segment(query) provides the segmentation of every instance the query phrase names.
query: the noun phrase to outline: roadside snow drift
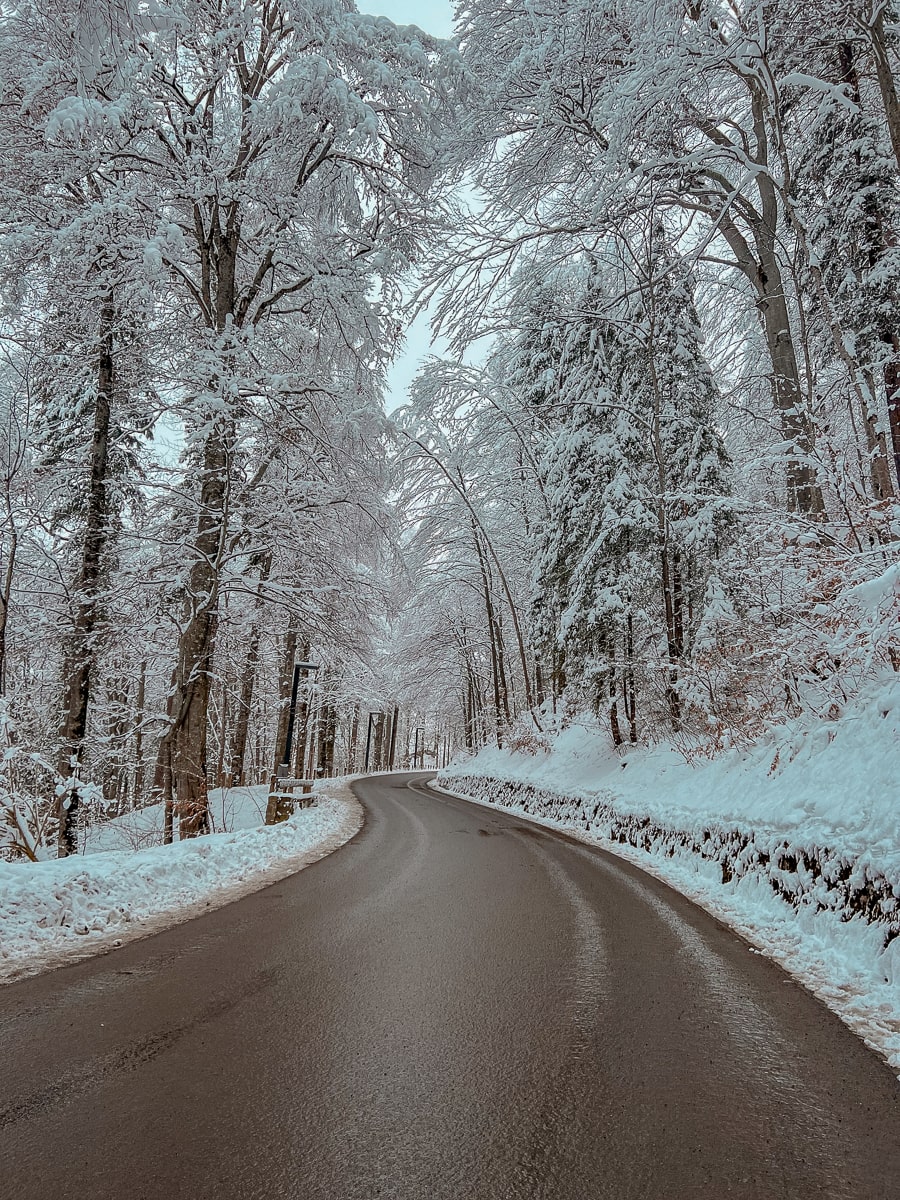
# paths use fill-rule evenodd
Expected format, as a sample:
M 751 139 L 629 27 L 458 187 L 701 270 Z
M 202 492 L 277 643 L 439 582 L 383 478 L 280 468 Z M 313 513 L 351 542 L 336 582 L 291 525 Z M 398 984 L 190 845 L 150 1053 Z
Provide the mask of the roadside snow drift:
M 315 862 L 348 841 L 362 826 L 363 811 L 343 781 L 331 781 L 319 789 L 321 797 L 315 806 L 297 811 L 288 821 L 270 828 L 262 825 L 266 788 L 241 788 L 213 796 L 232 831 L 145 849 L 127 848 L 161 838 L 161 805 L 110 822 L 87 840 L 87 853 L 65 859 L 30 863 L 0 863 L 0 981 L 7 981 L 110 949 L 230 902 Z
M 575 726 L 560 734 L 551 752 L 531 756 L 490 749 L 441 771 L 437 782 L 449 791 L 483 803 L 502 806 L 616 852 L 668 882 L 725 921 L 796 976 L 900 1072 L 900 692 L 894 682 L 836 721 L 802 729 L 780 729 L 756 748 L 690 764 L 669 748 L 633 749 L 622 757 L 609 750 L 598 730 Z

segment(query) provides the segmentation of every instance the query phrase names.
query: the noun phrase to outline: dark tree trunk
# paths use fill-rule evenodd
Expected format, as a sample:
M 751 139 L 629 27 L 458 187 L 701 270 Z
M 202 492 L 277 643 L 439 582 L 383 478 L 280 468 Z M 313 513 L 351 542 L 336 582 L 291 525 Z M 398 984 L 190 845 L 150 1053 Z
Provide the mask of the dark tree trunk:
M 623 680 L 624 704 L 627 719 L 629 723 L 629 739 L 632 744 L 637 744 L 636 699 L 636 689 L 634 669 L 634 651 L 633 618 L 630 613 L 626 620 L 625 649 L 625 668 Z
M 134 715 L 134 769 L 132 787 L 132 807 L 142 807 L 144 802 L 144 714 L 146 690 L 146 679 L 147 663 L 145 659 L 141 661 Z
M 164 802 L 164 844 L 171 844 L 173 838 L 175 801 L 172 762 L 172 739 L 176 699 L 175 686 L 176 681 L 173 673 L 166 704 L 166 726 L 158 746 L 151 791 L 152 803 Z
M 129 700 L 129 684 L 127 679 L 121 678 L 109 685 L 107 692 L 108 721 L 107 730 L 107 752 L 103 775 L 103 794 L 107 813 L 112 812 L 117 815 L 124 810 L 128 793 L 128 775 L 125 763 L 125 751 L 130 739 Z
M 495 631 L 495 642 L 497 649 L 497 660 L 500 688 L 500 692 L 506 726 L 511 722 L 511 712 L 509 696 L 509 687 L 506 668 L 505 651 L 502 622 L 498 615 L 496 605 L 494 605 Z
M 609 707 L 609 714 L 612 739 L 615 747 L 622 745 L 624 740 L 621 733 L 618 717 L 618 701 L 614 697 Z
M 383 758 L 385 723 L 385 713 L 377 713 L 375 722 L 373 756 L 374 770 L 379 771 L 383 769 Z
M 815 517 L 823 515 L 824 506 L 814 467 L 809 459 L 813 449 L 812 425 L 804 403 L 784 286 L 776 253 L 775 238 L 764 228 L 757 239 L 760 253 L 759 288 L 759 307 L 773 371 L 772 381 L 774 404 L 779 413 L 783 436 L 791 446 L 786 468 L 788 507 L 790 511 Z
M 898 488 L 900 488 L 900 364 L 897 359 L 900 355 L 900 338 L 892 334 L 891 342 L 895 358 L 885 366 L 884 376 L 893 461 Z
M 752 230 L 755 255 L 726 208 L 718 216 L 720 231 L 734 253 L 738 265 L 756 291 L 759 314 L 772 368 L 773 402 L 779 416 L 783 440 L 790 445 L 786 465 L 786 498 L 789 511 L 816 518 L 824 515 L 824 504 L 811 457 L 814 447 L 814 432 L 811 418 L 804 401 L 786 294 L 778 257 L 780 201 L 776 186 L 765 168 L 754 174 L 761 203 L 757 213 L 748 202 L 744 214 Z M 768 98 L 761 84 L 752 84 L 751 95 L 756 160 L 764 167 L 770 158 L 767 116 Z
M 665 693 L 673 729 L 679 729 L 681 722 L 681 703 L 677 688 L 680 666 L 684 653 L 681 566 L 677 552 L 664 546 L 662 556 L 662 587 L 665 607 L 668 656 L 669 664 Z
M 225 776 L 225 763 L 229 724 L 229 704 L 230 684 L 228 675 L 221 680 L 221 704 L 218 734 L 218 748 L 215 773 L 214 772 L 215 786 L 220 787 L 228 786 Z
M 895 489 L 888 466 L 887 443 L 878 419 L 874 381 L 870 375 L 865 375 L 861 397 L 871 483 L 875 499 L 883 500 L 895 495 Z M 883 369 L 883 380 L 888 411 L 895 470 L 900 483 L 900 402 L 897 358 L 900 347 L 895 333 L 889 325 L 883 323 L 880 333 L 882 343 L 891 346 L 893 358 Z M 870 268 L 875 266 L 880 253 L 887 249 L 893 237 L 889 235 L 877 193 L 870 188 L 862 199 L 872 236 L 868 256 Z M 837 47 L 841 82 L 848 88 L 855 104 L 862 106 L 860 83 L 852 43 L 844 42 Z M 895 111 L 898 106 L 889 69 L 887 77 Z M 857 151 L 855 156 L 858 166 L 862 166 L 862 155 Z
M 885 9 L 882 5 L 877 11 L 877 18 L 866 26 L 873 51 L 877 78 L 890 139 L 898 169 L 900 169 L 900 108 L 884 26 Z M 895 359 L 885 367 L 884 379 L 893 457 L 898 489 L 900 489 L 900 367 L 897 362 L 897 356 L 900 351 L 900 341 L 895 331 L 884 331 L 883 338 L 891 342 Z
M 260 636 L 259 617 L 263 602 L 263 588 L 268 579 L 272 560 L 271 554 L 265 554 L 260 564 L 256 595 L 254 603 L 254 617 L 250 633 L 242 677 L 229 768 L 229 782 L 231 786 L 244 783 L 244 764 L 252 703 L 259 658 Z
M 234 786 L 244 784 L 244 769 L 250 718 L 256 674 L 258 666 L 260 638 L 258 626 L 255 622 L 250 633 L 246 657 L 242 674 L 240 695 L 238 701 L 228 775 L 228 786 Z
M 292 690 L 296 653 L 297 635 L 295 630 L 289 629 L 285 636 L 283 653 L 279 676 L 279 712 L 274 751 L 273 771 L 277 772 L 283 762 L 287 742 L 290 713 L 290 702 Z
M 100 318 L 100 345 L 84 541 L 80 567 L 74 590 L 75 605 L 74 622 L 64 656 L 62 714 L 57 770 L 65 784 L 59 803 L 58 855 L 64 857 L 77 851 L 77 816 L 79 804 L 79 770 L 82 760 L 96 650 L 95 641 L 100 612 L 99 593 L 109 536 L 107 490 L 111 405 L 114 380 L 113 335 L 114 309 L 111 295 L 103 305 Z
M 884 25 L 885 5 L 876 6 L 877 18 L 863 26 L 868 33 L 873 52 L 877 79 L 890 140 L 897 164 L 900 170 L 900 103 L 898 99 Z
M 358 752 L 360 713 L 359 703 L 354 704 L 350 725 L 348 744 L 348 774 L 356 774 L 356 763 Z
M 228 438 L 221 428 L 210 433 L 204 446 L 199 516 L 192 551 L 193 562 L 188 580 L 185 622 L 180 640 L 176 684 L 176 715 L 172 733 L 172 761 L 180 838 L 195 836 L 209 831 L 207 747 L 209 702 L 217 626 L 221 562 L 223 549 L 228 467 Z
M 384 720 L 384 727 L 382 737 L 382 747 L 384 759 L 381 765 L 381 769 L 386 769 L 389 758 L 389 748 L 393 733 L 393 715 L 392 711 L 388 711 L 385 715 Z
M 18 530 L 13 510 L 11 491 L 11 480 L 8 475 L 5 484 L 6 512 L 10 533 L 9 544 L 3 576 L 3 584 L 0 593 L 0 694 L 6 695 L 7 636 L 9 617 L 9 610 L 15 567 L 18 544 Z
M 317 759 L 320 704 L 313 696 L 308 703 L 307 734 L 307 745 L 303 767 L 300 774 L 303 778 L 314 779 Z
M 464 700 L 464 737 L 467 750 L 472 751 L 475 745 L 475 721 L 473 691 L 473 684 L 471 670 L 467 670 L 466 677 Z
M 395 763 L 397 733 L 397 729 L 399 717 L 399 706 L 395 705 L 392 716 L 391 729 L 388 758 L 388 769 L 393 770 Z
M 221 574 L 227 529 L 227 504 L 231 467 L 231 445 L 234 437 L 233 418 L 227 413 L 213 418 L 203 446 L 199 509 L 191 553 L 193 559 L 187 587 L 185 620 L 179 641 L 177 676 L 177 710 L 172 739 L 172 760 L 180 837 L 184 838 L 210 832 L 208 795 L 207 754 L 209 699 L 217 630 Z M 236 283 L 238 248 L 241 241 L 240 208 L 234 200 L 223 213 L 217 212 L 199 248 L 203 262 L 204 290 L 210 290 L 207 318 L 220 335 L 233 323 L 236 310 Z M 210 382 L 221 389 L 222 380 L 214 380 Z M 215 281 L 214 298 L 209 284 Z
M 332 702 L 326 698 L 323 698 L 320 714 L 318 748 L 318 762 L 317 777 L 332 777 L 334 768 L 334 755 L 336 735 L 336 711 Z
M 486 560 L 483 552 L 478 529 L 473 518 L 471 523 L 474 545 L 479 564 L 486 617 L 490 655 L 495 719 L 495 730 L 497 745 L 503 747 L 503 710 L 501 704 L 502 685 L 497 640 L 497 626 Z
M 287 743 L 290 714 L 290 703 L 292 691 L 296 653 L 297 634 L 293 628 L 289 628 L 285 636 L 283 653 L 279 673 L 279 707 L 272 772 L 277 777 L 283 762 Z M 265 821 L 268 826 L 285 818 L 277 802 L 270 795 Z

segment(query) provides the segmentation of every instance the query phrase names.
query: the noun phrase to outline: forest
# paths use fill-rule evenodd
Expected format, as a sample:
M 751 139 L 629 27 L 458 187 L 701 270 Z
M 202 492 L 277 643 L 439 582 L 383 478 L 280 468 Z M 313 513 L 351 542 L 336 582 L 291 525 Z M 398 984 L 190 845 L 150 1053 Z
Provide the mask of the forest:
M 462 0 L 450 42 L 357 10 L 351 0 L 0 0 L 0 858 L 31 861 L 78 852 L 86 827 L 152 804 L 164 805 L 166 842 L 212 832 L 210 789 L 265 781 L 288 756 L 297 777 L 443 764 L 490 744 L 534 754 L 572 720 L 589 721 L 612 748 L 667 743 L 691 761 L 752 745 L 769 727 L 802 719 L 834 730 L 854 702 L 900 670 L 900 16 L 890 0 Z M 437 348 L 393 411 L 384 410 L 388 371 L 417 312 L 429 316 Z M 303 667 L 287 752 L 295 663 Z

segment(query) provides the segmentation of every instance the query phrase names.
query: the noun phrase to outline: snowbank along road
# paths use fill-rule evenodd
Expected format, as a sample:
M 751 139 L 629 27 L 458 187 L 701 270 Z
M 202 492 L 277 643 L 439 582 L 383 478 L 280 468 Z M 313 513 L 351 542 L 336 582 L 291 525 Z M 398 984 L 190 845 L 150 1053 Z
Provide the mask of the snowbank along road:
M 211 914 L 96 959 L 5 987 L 0 994 L 0 1193 L 18 1200 L 136 1200 L 290 1198 L 294 1200 L 557 1200 L 703 1200 L 709 1198 L 892 1200 L 900 1194 L 900 1087 L 891 1072 L 824 1007 L 701 910 L 621 860 L 515 818 L 432 793 L 421 777 L 375 777 L 356 786 L 368 823 L 346 847 L 301 873 Z

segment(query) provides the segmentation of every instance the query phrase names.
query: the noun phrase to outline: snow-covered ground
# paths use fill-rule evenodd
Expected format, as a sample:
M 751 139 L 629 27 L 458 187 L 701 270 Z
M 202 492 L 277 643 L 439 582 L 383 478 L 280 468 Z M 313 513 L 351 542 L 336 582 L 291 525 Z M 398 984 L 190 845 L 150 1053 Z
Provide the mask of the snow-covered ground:
M 616 754 L 596 727 L 575 724 L 557 737 L 551 751 L 531 756 L 488 748 L 476 757 L 455 762 L 438 776 L 444 789 L 503 806 L 607 848 L 660 877 L 722 919 L 802 981 L 900 1072 L 900 684 L 889 680 L 835 721 L 776 728 L 754 749 L 690 763 L 668 746 Z
M 319 803 L 296 812 L 288 821 L 270 828 L 263 825 L 267 787 L 235 788 L 211 793 L 214 827 L 221 832 L 163 847 L 161 804 L 98 826 L 86 838 L 85 853 L 58 861 L 0 863 L 0 983 L 104 951 L 213 909 L 276 881 L 312 863 L 339 847 L 357 832 L 363 821 L 362 809 L 342 779 L 318 785 Z

